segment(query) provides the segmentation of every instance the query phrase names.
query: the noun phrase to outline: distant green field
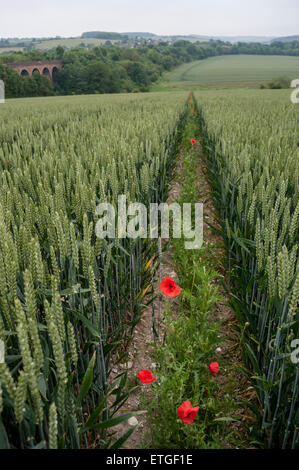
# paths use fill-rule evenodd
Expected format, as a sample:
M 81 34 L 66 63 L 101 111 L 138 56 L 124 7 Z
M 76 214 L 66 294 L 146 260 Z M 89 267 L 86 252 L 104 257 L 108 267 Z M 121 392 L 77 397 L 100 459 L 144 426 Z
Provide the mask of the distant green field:
M 99 46 L 105 44 L 106 39 L 89 38 L 63 38 L 61 39 L 53 39 L 37 42 L 34 43 L 34 48 L 38 50 L 47 51 L 55 48 L 59 45 L 68 49 L 76 47 L 83 44 L 86 46 L 90 45 L 94 47 Z M 0 48 L 0 54 L 8 54 L 12 52 L 18 51 L 22 51 L 25 49 L 22 47 L 6 47 L 4 48 Z M 111 44 L 117 42 L 117 40 L 110 40 Z
M 49 50 L 58 46 L 67 47 L 65 48 L 70 49 L 79 46 L 80 44 L 96 46 L 103 45 L 106 41 L 106 39 L 88 38 L 69 38 L 64 39 L 55 39 L 38 42 L 35 43 L 35 48 L 39 50 Z M 117 42 L 114 40 L 110 40 L 111 43 Z
M 22 47 L 7 47 L 3 48 L 0 48 L 0 54 L 8 54 L 12 52 L 23 51 L 24 48 Z
M 217 83 L 224 82 L 259 82 L 268 80 L 282 76 L 287 76 L 292 79 L 299 78 L 299 57 L 277 56 L 234 55 L 229 55 L 210 58 L 200 61 L 192 62 L 181 66 L 169 74 L 168 81 L 173 82 Z

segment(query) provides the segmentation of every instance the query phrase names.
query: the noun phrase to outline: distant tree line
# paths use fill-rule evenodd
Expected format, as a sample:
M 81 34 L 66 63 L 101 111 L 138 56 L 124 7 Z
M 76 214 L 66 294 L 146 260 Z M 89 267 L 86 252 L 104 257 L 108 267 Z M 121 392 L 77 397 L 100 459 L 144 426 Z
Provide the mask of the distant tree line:
M 146 45 L 136 48 L 119 47 L 112 45 L 97 46 L 90 49 L 79 47 L 66 51 L 61 45 L 51 52 L 32 50 L 25 52 L 16 51 L 7 55 L 0 55 L 0 78 L 6 83 L 6 97 L 44 96 L 58 95 L 131 92 L 147 91 L 152 83 L 156 82 L 165 71 L 169 71 L 183 63 L 215 56 L 233 54 L 286 55 L 299 56 L 299 41 L 283 42 L 275 42 L 269 45 L 257 43 L 240 43 L 234 44 L 217 40 L 192 43 L 185 40 L 180 40 L 172 44 L 161 42 L 156 45 Z M 12 69 L 4 65 L 20 61 L 33 61 L 54 60 L 63 59 L 64 65 L 57 73 L 54 84 L 49 81 L 47 77 L 37 74 L 31 77 L 21 77 Z

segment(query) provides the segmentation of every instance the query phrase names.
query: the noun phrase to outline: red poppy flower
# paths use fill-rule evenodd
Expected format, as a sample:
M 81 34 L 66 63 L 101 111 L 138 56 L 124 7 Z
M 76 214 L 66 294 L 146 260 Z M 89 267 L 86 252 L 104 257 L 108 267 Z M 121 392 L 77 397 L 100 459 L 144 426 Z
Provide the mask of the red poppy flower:
M 213 376 L 217 376 L 219 372 L 219 366 L 218 362 L 214 362 L 209 365 L 209 368 Z
M 191 145 L 193 145 L 198 142 L 196 140 L 192 138 L 191 141 Z
M 192 112 L 190 113 L 194 113 L 194 110 L 193 109 L 189 110 Z
M 188 401 L 186 401 L 182 403 L 182 404 L 178 409 L 178 415 L 179 417 L 185 424 L 190 425 L 193 423 L 196 417 L 200 407 L 196 407 L 192 408 L 192 404 Z
M 157 379 L 153 377 L 152 372 L 148 370 L 141 370 L 137 375 L 139 379 L 140 379 L 143 384 L 147 384 L 152 383 L 157 380 Z
M 189 100 L 188 103 L 191 104 L 191 100 Z
M 181 294 L 181 289 L 172 278 L 168 277 L 162 281 L 160 285 L 160 289 L 163 294 L 168 297 L 176 297 Z

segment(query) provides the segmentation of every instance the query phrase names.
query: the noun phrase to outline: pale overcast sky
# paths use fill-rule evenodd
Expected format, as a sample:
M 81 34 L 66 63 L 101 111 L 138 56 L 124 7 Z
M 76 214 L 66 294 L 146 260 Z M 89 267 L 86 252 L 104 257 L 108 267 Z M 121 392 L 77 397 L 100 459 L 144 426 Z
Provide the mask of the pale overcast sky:
M 131 31 L 144 31 L 163 34 L 238 35 L 281 36 L 299 34 L 299 0 L 0 0 L 0 37 L 23 37 L 78 36 L 83 32 L 95 30 L 124 32 Z

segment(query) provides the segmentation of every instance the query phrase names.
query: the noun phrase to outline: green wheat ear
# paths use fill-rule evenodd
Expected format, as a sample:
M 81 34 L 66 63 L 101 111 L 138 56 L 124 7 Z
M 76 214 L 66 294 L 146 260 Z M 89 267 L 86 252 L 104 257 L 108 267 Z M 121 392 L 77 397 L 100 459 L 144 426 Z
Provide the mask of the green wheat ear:
M 25 405 L 27 397 L 27 385 L 28 379 L 27 374 L 23 371 L 20 372 L 20 373 L 15 395 L 15 411 L 16 419 L 18 423 L 21 423 L 23 419 L 25 409 Z
M 290 310 L 292 314 L 294 314 L 296 313 L 296 309 L 298 309 L 299 297 L 299 270 L 293 287 L 291 296 L 290 305 Z
M 9 394 L 13 399 L 15 398 L 16 390 L 16 386 L 14 380 L 6 363 L 0 363 L 0 376 L 3 382 L 3 383 Z
M 56 408 L 55 403 L 50 404 L 49 415 L 49 448 L 52 449 L 57 449 L 58 445 L 58 425 L 57 412 Z
M 43 411 L 41 399 L 39 391 L 38 382 L 38 370 L 41 364 L 37 365 L 33 359 L 29 341 L 29 327 L 25 313 L 19 300 L 17 298 L 15 302 L 16 315 L 18 323 L 17 326 L 17 331 L 18 339 L 22 356 L 24 371 L 28 378 L 28 385 L 29 389 L 34 401 L 35 405 L 36 418 L 36 422 L 41 422 L 43 418 Z
M 289 262 L 288 251 L 286 246 L 284 246 L 282 250 L 283 251 L 278 254 L 278 286 L 279 296 L 282 300 L 288 291 L 289 281 Z
M 79 253 L 76 236 L 75 232 L 75 228 L 73 223 L 71 223 L 70 226 L 70 230 L 71 248 L 71 252 L 73 257 L 74 263 L 74 265 L 77 271 L 79 268 Z
M 34 358 L 37 374 L 43 365 L 43 353 L 39 335 L 38 323 L 37 314 L 37 304 L 36 295 L 31 274 L 27 269 L 24 274 L 25 293 L 26 309 L 26 317 L 28 324 L 28 332 L 32 342 L 34 354 Z
M 67 326 L 68 342 L 70 350 L 72 362 L 74 367 L 76 367 L 78 362 L 78 356 L 76 340 L 75 331 L 73 326 L 70 321 L 68 321 Z

